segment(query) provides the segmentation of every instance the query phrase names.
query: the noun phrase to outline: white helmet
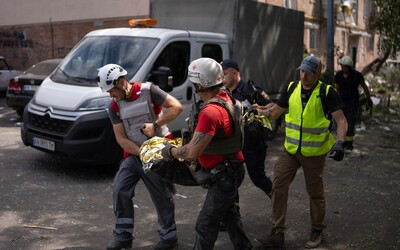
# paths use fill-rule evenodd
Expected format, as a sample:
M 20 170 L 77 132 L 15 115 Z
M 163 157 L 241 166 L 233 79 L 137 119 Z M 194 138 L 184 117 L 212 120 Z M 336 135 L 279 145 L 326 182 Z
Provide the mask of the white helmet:
M 98 86 L 101 88 L 102 92 L 106 92 L 115 87 L 116 79 L 117 81 L 119 77 L 127 75 L 127 71 L 120 66 L 116 64 L 108 64 L 99 69 L 99 70 L 97 78 Z
M 202 87 L 207 88 L 218 85 L 223 83 L 224 76 L 222 66 L 217 62 L 213 59 L 209 58 L 200 58 L 191 62 L 188 68 L 188 74 L 189 80 L 193 83 L 199 83 Z

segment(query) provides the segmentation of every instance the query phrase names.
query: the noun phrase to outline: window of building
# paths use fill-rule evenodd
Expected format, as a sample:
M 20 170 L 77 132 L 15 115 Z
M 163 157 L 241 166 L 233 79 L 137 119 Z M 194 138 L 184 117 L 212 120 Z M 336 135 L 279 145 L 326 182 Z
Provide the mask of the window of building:
M 284 0 L 284 7 L 291 9 L 297 9 L 296 2 L 296 0 Z
M 369 17 L 372 9 L 371 10 L 372 5 L 371 0 L 364 0 L 363 11 L 364 18 L 365 16 L 366 18 Z
M 346 36 L 346 32 L 344 31 L 342 31 L 341 34 L 341 47 L 344 52 L 345 47 L 346 48 L 345 44 L 346 46 L 345 42 L 346 44 L 346 38 L 345 40 Z
M 352 11 L 353 23 L 357 25 L 358 23 L 358 2 L 360 1 L 356 0 L 352 0 L 353 4 L 352 7 Z
M 372 35 L 369 37 L 364 37 L 366 50 L 368 52 L 373 52 L 374 48 L 374 34 L 370 34 Z
M 315 29 L 309 29 L 309 46 L 307 46 L 311 49 L 317 49 L 317 30 Z

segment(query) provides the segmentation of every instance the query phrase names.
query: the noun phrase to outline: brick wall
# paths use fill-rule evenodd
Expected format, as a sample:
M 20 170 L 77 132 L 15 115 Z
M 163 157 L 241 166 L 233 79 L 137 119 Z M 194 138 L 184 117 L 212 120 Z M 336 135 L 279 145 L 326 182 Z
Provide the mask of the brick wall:
M 45 59 L 62 58 L 79 42 L 84 35 L 93 30 L 106 28 L 119 27 L 126 27 L 130 17 L 110 20 L 101 20 L 66 22 L 58 23 L 48 23 L 32 25 L 24 25 L 18 26 L 0 27 L 0 55 L 5 56 L 9 64 L 15 69 L 24 70 L 36 63 Z

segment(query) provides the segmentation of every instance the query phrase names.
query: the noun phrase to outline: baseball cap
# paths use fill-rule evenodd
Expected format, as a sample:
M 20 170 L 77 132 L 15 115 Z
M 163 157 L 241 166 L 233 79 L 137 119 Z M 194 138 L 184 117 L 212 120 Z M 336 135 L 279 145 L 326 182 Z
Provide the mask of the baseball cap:
M 232 59 L 226 59 L 221 62 L 221 65 L 223 69 L 232 68 L 238 71 L 239 72 L 240 72 L 239 67 L 237 62 Z
M 319 59 L 315 56 L 311 55 L 312 56 L 306 56 L 308 57 L 304 58 L 301 64 L 297 69 L 299 70 L 299 69 L 303 70 L 307 73 L 311 74 L 315 74 L 318 68 L 319 63 Z

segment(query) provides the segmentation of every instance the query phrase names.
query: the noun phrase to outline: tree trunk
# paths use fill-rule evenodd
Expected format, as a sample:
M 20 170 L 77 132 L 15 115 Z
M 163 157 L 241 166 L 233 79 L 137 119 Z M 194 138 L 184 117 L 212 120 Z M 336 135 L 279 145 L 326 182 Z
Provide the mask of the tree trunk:
M 383 56 L 384 57 L 379 57 L 375 59 L 370 63 L 365 66 L 361 71 L 362 74 L 365 75 L 371 72 L 371 71 L 378 72 L 382 66 L 385 61 L 386 61 L 390 54 L 390 50 L 386 50 Z

